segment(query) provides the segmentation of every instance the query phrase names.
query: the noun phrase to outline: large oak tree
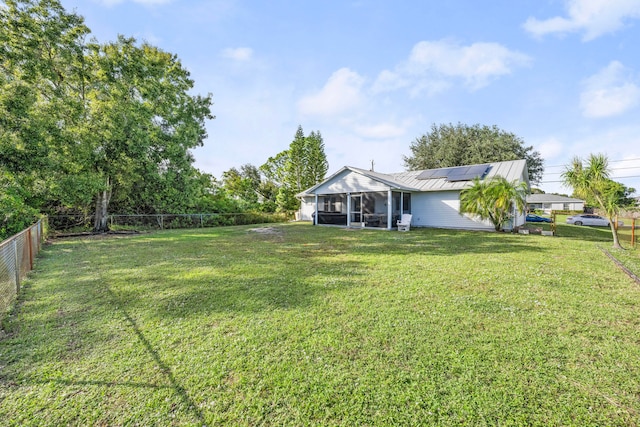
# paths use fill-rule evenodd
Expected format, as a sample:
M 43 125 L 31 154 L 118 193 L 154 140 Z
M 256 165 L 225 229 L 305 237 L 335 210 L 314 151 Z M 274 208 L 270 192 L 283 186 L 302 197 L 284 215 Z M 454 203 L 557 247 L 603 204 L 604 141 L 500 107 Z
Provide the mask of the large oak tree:
M 209 109 L 211 98 L 189 95 L 194 84 L 176 56 L 145 43 L 138 45 L 134 39 L 119 37 L 116 42 L 90 46 L 89 59 L 94 68 L 90 85 L 86 133 L 83 137 L 93 149 L 89 165 L 101 178 L 102 184 L 96 195 L 95 230 L 105 230 L 107 210 L 112 197 L 117 196 L 121 203 L 133 196 L 145 195 L 149 199 L 137 202 L 162 210 L 188 194 L 190 179 L 194 177 L 193 158 L 189 150 L 201 145 L 206 135 L 204 121 L 212 117 Z M 167 197 L 173 202 L 167 203 Z
M 107 230 L 106 216 L 111 203 L 120 211 L 148 213 L 161 211 L 182 212 L 197 204 L 202 195 L 204 179 L 194 167 L 191 149 L 200 145 L 206 136 L 204 122 L 212 117 L 210 112 L 211 98 L 190 95 L 194 83 L 176 56 L 146 43 L 139 44 L 134 39 L 122 37 L 111 43 L 85 42 L 90 32 L 81 16 L 66 12 L 57 0 L 4 0 L 0 5 L 0 164 L 4 175 L 3 186 L 12 199 L 3 205 L 24 205 L 41 212 L 52 213 L 67 211 L 88 213 L 95 208 L 95 230 Z
M 502 130 L 495 126 L 489 126 L 476 124 L 472 126 L 459 123 L 455 125 L 449 124 L 432 125 L 431 131 L 414 140 L 410 145 L 411 155 L 404 157 L 405 167 L 409 170 L 416 170 L 458 166 L 524 159 L 527 161 L 529 178 L 532 183 L 539 183 L 544 172 L 543 160 L 538 151 L 534 150 L 532 146 L 526 146 L 521 138 L 512 133 Z

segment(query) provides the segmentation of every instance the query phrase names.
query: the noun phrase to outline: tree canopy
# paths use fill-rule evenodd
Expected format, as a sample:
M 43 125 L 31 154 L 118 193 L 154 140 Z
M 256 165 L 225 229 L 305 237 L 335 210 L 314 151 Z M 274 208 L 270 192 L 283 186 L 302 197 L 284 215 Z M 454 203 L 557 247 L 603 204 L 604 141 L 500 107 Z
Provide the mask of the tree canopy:
M 608 157 L 602 154 L 590 154 L 588 158 L 584 160 L 579 157 L 574 157 L 571 163 L 565 167 L 562 177 L 564 184 L 573 188 L 575 196 L 582 198 L 593 203 L 606 213 L 612 233 L 614 248 L 621 248 L 617 232 L 616 216 L 621 206 L 620 184 L 615 182 L 610 179 L 610 172 Z
M 288 149 L 270 158 L 260 168 L 266 179 L 270 181 L 278 188 L 276 200 L 279 211 L 296 210 L 301 203 L 294 196 L 322 181 L 325 177 L 328 169 L 328 163 L 324 149 L 324 142 L 320 131 L 313 131 L 306 137 L 301 126 L 298 126 L 293 140 Z
M 455 125 L 449 124 L 432 125 L 431 131 L 414 140 L 410 146 L 411 156 L 404 156 L 405 167 L 409 170 L 429 169 L 523 159 L 527 161 L 529 178 L 532 183 L 539 183 L 542 178 L 544 167 L 540 153 L 531 146 L 526 146 L 521 138 L 512 133 L 500 129 L 496 126 L 489 126 L 476 124 L 472 126 L 459 123 Z
M 121 36 L 115 41 L 107 43 L 87 42 L 86 38 L 90 33 L 81 16 L 66 12 L 57 0 L 5 0 L 0 9 L 0 55 L 0 166 L 7 175 L 3 179 L 3 185 L 12 196 L 12 205 L 23 205 L 44 213 L 95 211 L 95 230 L 106 230 L 106 214 L 110 204 L 122 212 L 150 213 L 156 211 L 184 212 L 196 203 L 210 180 L 194 168 L 190 150 L 202 144 L 205 137 L 205 121 L 212 118 L 210 96 L 190 95 L 194 83 L 176 56 L 151 45 Z

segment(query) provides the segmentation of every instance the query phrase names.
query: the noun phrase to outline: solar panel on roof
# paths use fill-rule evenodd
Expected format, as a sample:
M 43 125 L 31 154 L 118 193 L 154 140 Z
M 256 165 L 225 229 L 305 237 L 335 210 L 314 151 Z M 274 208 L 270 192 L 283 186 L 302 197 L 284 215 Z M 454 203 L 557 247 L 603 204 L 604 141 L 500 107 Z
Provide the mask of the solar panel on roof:
M 446 168 L 441 168 L 439 169 L 432 169 L 423 171 L 423 172 L 416 178 L 420 180 L 433 179 L 442 178 L 446 178 L 447 176 L 446 171 L 445 173 Z
M 468 181 L 477 177 L 482 179 L 487 173 L 490 167 L 490 165 L 485 164 L 483 165 L 463 166 L 426 170 L 419 174 L 416 178 L 422 180 L 444 178 L 449 182 Z
M 466 175 L 468 170 L 469 170 L 469 167 L 465 166 L 461 167 L 455 167 L 450 169 L 447 175 L 447 179 L 448 178 L 455 176 L 459 176 Z
M 452 182 L 455 181 L 469 181 L 475 178 L 479 178 L 481 179 L 485 177 L 490 167 L 491 166 L 484 164 L 486 165 L 476 165 L 468 167 L 462 174 L 448 177 L 448 181 Z

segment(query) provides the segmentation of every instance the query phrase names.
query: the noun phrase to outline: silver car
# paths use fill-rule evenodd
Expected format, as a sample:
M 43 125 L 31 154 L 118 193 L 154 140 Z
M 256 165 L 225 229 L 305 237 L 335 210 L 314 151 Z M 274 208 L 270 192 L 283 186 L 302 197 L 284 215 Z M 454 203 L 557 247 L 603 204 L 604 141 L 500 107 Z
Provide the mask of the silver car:
M 574 215 L 567 218 L 566 221 L 567 224 L 572 224 L 580 226 L 582 225 L 591 226 L 609 226 L 609 220 L 606 218 L 598 215 L 590 214 L 583 214 L 579 215 Z M 618 226 L 622 226 L 625 224 L 621 221 L 618 221 Z

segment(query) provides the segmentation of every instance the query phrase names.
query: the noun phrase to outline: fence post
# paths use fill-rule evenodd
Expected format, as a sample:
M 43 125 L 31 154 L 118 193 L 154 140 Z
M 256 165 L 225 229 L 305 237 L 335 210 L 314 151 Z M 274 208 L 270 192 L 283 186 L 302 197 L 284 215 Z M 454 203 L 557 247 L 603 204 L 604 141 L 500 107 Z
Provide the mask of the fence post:
M 29 261 L 29 271 L 33 269 L 33 258 L 32 241 L 31 228 L 29 228 L 27 232 L 28 251 Z
M 200 214 L 200 228 L 201 228 L 205 227 L 203 225 L 203 216 L 204 215 Z
M 16 295 L 19 293 L 20 289 L 20 268 L 18 256 L 17 243 L 17 239 L 13 239 L 14 259 L 15 275 L 16 291 Z

